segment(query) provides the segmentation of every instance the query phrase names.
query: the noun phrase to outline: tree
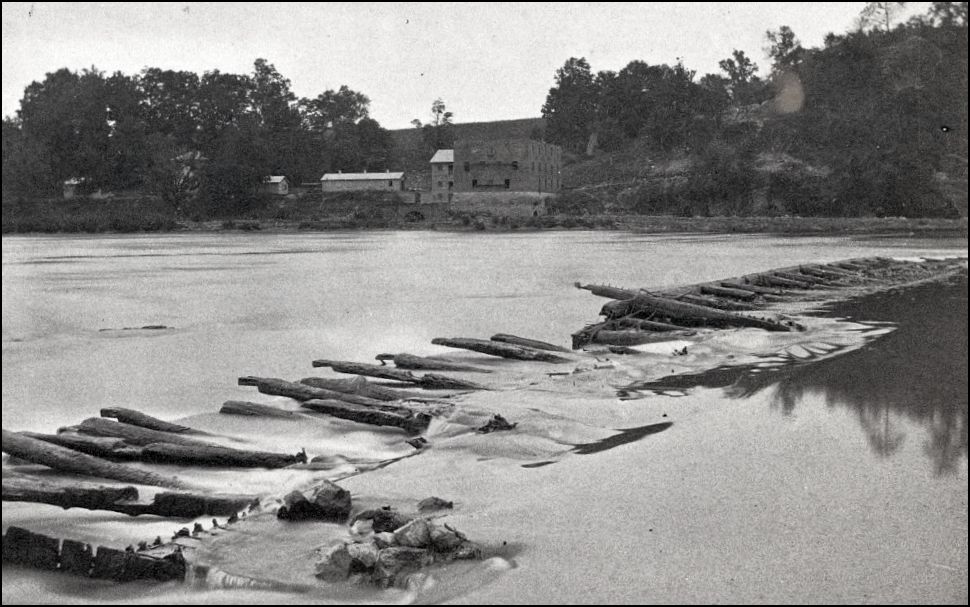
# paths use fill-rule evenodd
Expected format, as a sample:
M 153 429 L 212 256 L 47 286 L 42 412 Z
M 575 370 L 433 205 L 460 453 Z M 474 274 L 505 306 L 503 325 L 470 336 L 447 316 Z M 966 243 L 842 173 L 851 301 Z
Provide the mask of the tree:
M 579 152 L 583 150 L 591 133 L 596 119 L 596 83 L 586 59 L 573 57 L 567 60 L 562 68 L 556 71 L 555 84 L 549 91 L 542 109 L 542 115 L 546 120 L 546 135 L 551 142 L 557 143 L 568 149 Z
M 774 72 L 789 71 L 797 68 L 801 62 L 804 52 L 800 42 L 796 37 L 792 29 L 788 25 L 779 27 L 778 31 L 766 31 L 766 38 L 768 45 L 764 52 L 772 59 L 773 64 L 772 68 Z
M 439 149 L 446 149 L 454 147 L 453 113 L 447 110 L 445 103 L 441 98 L 436 98 L 432 104 L 431 111 L 431 122 L 422 125 L 422 142 L 426 152 L 433 152 Z
M 759 67 L 749 59 L 742 50 L 733 50 L 732 57 L 719 61 L 719 67 L 727 74 L 732 100 L 739 105 L 746 105 L 757 102 L 764 88 L 762 81 L 756 75 Z
M 6 204 L 14 200 L 40 196 L 47 196 L 56 193 L 56 185 L 52 169 L 48 161 L 50 156 L 49 151 L 39 141 L 27 137 L 16 120 L 5 118 L 2 124 L 2 173 L 3 203 Z
M 891 28 L 892 21 L 905 6 L 906 2 L 867 2 L 861 12 L 858 18 L 858 24 L 859 30 L 867 30 L 881 27 L 888 32 Z

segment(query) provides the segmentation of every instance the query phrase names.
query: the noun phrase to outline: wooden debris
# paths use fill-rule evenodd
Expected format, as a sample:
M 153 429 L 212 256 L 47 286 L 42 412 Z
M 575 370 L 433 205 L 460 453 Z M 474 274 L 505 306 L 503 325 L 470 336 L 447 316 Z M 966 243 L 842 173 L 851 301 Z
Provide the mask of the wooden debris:
M 655 332 L 632 330 L 610 330 L 598 330 L 593 333 L 590 340 L 592 343 L 616 346 L 632 346 L 658 342 L 675 340 L 681 337 L 688 337 L 696 334 L 693 332 L 665 332 L 659 333 Z
M 238 380 L 239 385 L 247 385 L 256 386 L 260 393 L 288 397 L 300 401 L 315 399 L 340 400 L 359 405 L 377 407 L 386 405 L 383 401 L 347 392 L 340 392 L 320 387 L 313 386 L 300 382 L 292 382 L 276 378 L 242 377 Z
M 2 480 L 2 501 L 18 501 L 50 504 L 66 509 L 74 507 L 92 510 L 110 510 L 111 505 L 124 501 L 134 501 L 138 499 L 138 490 L 132 486 L 109 486 L 83 481 L 66 481 L 43 479 L 37 477 L 12 473 L 5 471 Z
M 661 332 L 680 331 L 684 330 L 682 326 L 654 321 L 641 319 L 633 317 L 624 317 L 614 321 L 614 326 L 621 327 L 634 328 L 645 331 Z
M 594 295 L 618 300 L 631 299 L 637 295 L 639 291 L 637 290 L 614 287 L 606 285 L 601 285 L 591 284 L 583 285 L 579 282 L 575 283 L 576 288 L 590 291 Z
M 58 470 L 86 476 L 92 476 L 139 484 L 173 487 L 181 487 L 184 483 L 173 477 L 164 477 L 155 473 L 117 463 L 13 432 L 2 429 L 2 450 L 12 456 Z
M 748 327 L 759 328 L 771 331 L 793 331 L 792 327 L 779 322 L 746 316 L 708 307 L 642 293 L 633 299 L 625 301 L 613 302 L 604 306 L 604 313 L 611 317 L 624 316 L 637 312 L 653 312 L 661 316 L 665 316 L 673 320 L 701 321 L 712 326 L 731 327 Z
M 758 285 L 778 287 L 788 288 L 805 289 L 811 288 L 812 284 L 802 281 L 797 281 L 767 273 L 763 273 L 750 278 L 751 282 Z
M 77 426 L 66 429 L 88 435 L 123 439 L 129 445 L 146 445 L 154 443 L 167 443 L 185 445 L 201 445 L 206 444 L 201 439 L 188 437 L 184 435 L 154 430 L 121 422 L 117 422 L 102 418 L 88 418 Z
M 519 360 L 536 361 L 551 363 L 558 363 L 571 362 L 571 359 L 547 351 L 495 341 L 469 338 L 434 338 L 431 344 L 474 351 L 494 356 Z
M 3 501 L 20 501 L 50 504 L 66 509 L 77 508 L 118 512 L 132 516 L 149 515 L 178 518 L 195 518 L 201 516 L 228 516 L 258 505 L 258 498 L 248 495 L 226 494 L 203 494 L 180 492 L 164 492 L 156 494 L 150 503 L 140 502 L 138 490 L 131 486 L 107 486 L 83 481 L 42 478 L 30 475 L 6 473 L 3 479 Z
M 718 297 L 714 297 L 699 295 L 688 293 L 677 298 L 678 300 L 702 306 L 729 311 L 748 311 L 758 309 L 758 306 L 737 301 L 729 300 Z
M 827 286 L 827 282 L 820 278 L 801 273 L 778 271 L 773 272 L 773 274 L 778 277 L 784 278 L 798 282 L 806 283 L 810 285 L 816 286 L 818 285 Z
M 399 354 L 379 354 L 375 358 L 384 364 L 384 361 L 391 360 L 397 368 L 403 369 L 424 370 L 437 370 L 486 373 L 491 373 L 492 371 L 478 367 L 431 358 L 418 356 L 405 353 Z
M 778 296 L 790 295 L 792 294 L 777 288 L 764 287 L 751 284 L 733 281 L 720 281 L 721 286 L 733 289 L 749 291 L 763 296 L 767 295 Z
M 289 418 L 294 418 L 300 416 L 297 412 L 288 410 L 273 406 L 245 401 L 228 400 L 222 406 L 219 412 L 223 414 L 254 416 Z
M 363 377 L 357 377 L 350 379 L 338 379 L 314 377 L 310 377 L 299 380 L 300 382 L 310 386 L 317 387 L 350 394 L 356 394 L 383 401 L 406 400 L 428 400 L 423 393 L 382 386 L 369 382 Z
M 427 429 L 431 419 L 430 415 L 402 408 L 403 412 L 382 410 L 341 401 L 322 399 L 311 399 L 303 402 L 301 406 L 307 409 L 339 418 L 371 425 L 397 427 L 414 434 L 419 434 Z
M 757 294 L 750 291 L 735 288 L 712 285 L 703 285 L 699 288 L 701 293 L 707 295 L 711 295 L 719 297 L 725 297 L 750 302 L 756 300 Z
M 342 361 L 316 360 L 311 363 L 315 367 L 329 367 L 336 372 L 374 377 L 406 383 L 411 383 L 426 389 L 461 390 L 482 390 L 487 388 L 473 382 L 467 381 L 430 373 L 418 376 L 408 371 L 384 366 Z
M 189 427 L 164 421 L 131 409 L 121 408 L 102 408 L 100 412 L 101 417 L 108 418 L 113 418 L 121 422 L 136 426 L 158 431 L 179 434 L 206 434 L 206 433 Z
M 244 450 L 214 445 L 181 445 L 165 443 L 155 443 L 143 446 L 141 459 L 145 462 L 197 466 L 264 468 L 281 468 L 307 461 L 306 454 L 302 452 L 294 455 L 269 452 Z
M 140 448 L 129 446 L 124 440 L 117 438 L 82 435 L 74 432 L 63 432 L 53 435 L 29 432 L 22 432 L 23 435 L 91 455 L 112 459 L 135 460 L 140 456 Z
M 508 334 L 499 333 L 491 336 L 490 340 L 515 345 L 527 347 L 535 349 L 560 352 L 570 352 L 566 348 L 542 341 L 520 337 Z

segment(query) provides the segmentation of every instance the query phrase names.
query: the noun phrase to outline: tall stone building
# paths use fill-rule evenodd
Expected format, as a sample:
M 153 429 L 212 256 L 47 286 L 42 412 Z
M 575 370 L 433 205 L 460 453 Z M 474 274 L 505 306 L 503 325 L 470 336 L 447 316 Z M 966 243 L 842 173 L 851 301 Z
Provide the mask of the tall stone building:
M 429 202 L 439 203 L 452 201 L 454 185 L 454 150 L 438 150 L 431 159 L 431 199 Z
M 453 150 L 438 150 L 431 160 L 431 202 L 450 204 L 453 210 L 477 214 L 482 213 L 497 216 L 537 216 L 545 213 L 545 200 L 561 188 L 562 149 L 558 146 L 528 139 L 503 139 L 499 140 L 466 140 L 458 142 Z
M 508 191 L 541 193 L 550 193 L 559 191 L 562 151 L 559 146 L 529 139 L 509 139 L 482 141 L 461 141 L 456 144 L 453 155 L 454 173 L 454 190 L 460 192 L 493 192 Z

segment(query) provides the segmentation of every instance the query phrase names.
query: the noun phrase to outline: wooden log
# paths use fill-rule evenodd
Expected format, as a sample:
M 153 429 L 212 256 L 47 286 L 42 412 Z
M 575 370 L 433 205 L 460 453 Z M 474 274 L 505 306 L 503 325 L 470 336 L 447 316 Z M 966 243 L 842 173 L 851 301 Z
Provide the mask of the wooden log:
M 799 270 L 801 273 L 832 281 L 840 281 L 852 277 L 848 272 L 837 272 L 813 266 L 800 266 Z
M 301 406 L 307 409 L 339 418 L 371 425 L 397 427 L 413 434 L 419 434 L 425 431 L 430 423 L 431 418 L 428 414 L 414 412 L 410 415 L 384 411 L 336 400 L 313 399 L 302 402 Z
M 12 525 L 3 536 L 2 549 L 2 556 L 4 561 L 20 564 L 39 569 L 52 571 L 57 570 L 60 559 L 60 544 L 59 539 L 36 533 Z
M 730 281 L 721 281 L 721 285 L 728 288 L 749 291 L 761 295 L 770 295 L 777 296 L 792 295 L 792 294 L 776 288 L 758 286 L 753 284 Z
M 632 346 L 665 341 L 669 341 L 685 337 L 689 337 L 696 334 L 690 331 L 676 332 L 666 332 L 662 333 L 631 330 L 607 330 L 598 331 L 592 335 L 591 339 L 592 343 L 617 346 Z
M 155 473 L 113 462 L 3 429 L 2 434 L 2 450 L 12 456 L 58 470 L 88 476 L 117 480 L 130 483 L 171 487 L 176 488 L 183 486 L 182 482 L 173 477 L 164 477 Z
M 779 271 L 775 271 L 773 275 L 795 281 L 807 283 L 811 285 L 827 285 L 827 282 L 823 279 L 802 273 L 798 273 Z
M 631 299 L 637 295 L 638 290 L 628 289 L 603 285 L 599 285 L 591 284 L 583 285 L 578 282 L 574 284 L 577 288 L 590 291 L 594 295 L 618 300 Z
M 133 516 L 152 515 L 170 518 L 192 519 L 202 516 L 232 516 L 253 508 L 259 506 L 259 497 L 251 495 L 216 493 L 212 494 L 179 492 L 163 492 L 155 495 L 151 503 L 118 503 L 111 509 Z
M 748 311 L 757 309 L 757 306 L 741 302 L 724 299 L 723 298 L 698 295 L 688 293 L 680 296 L 678 300 L 702 306 L 728 311 Z
M 631 301 L 618 303 L 627 303 L 636 311 L 656 312 L 673 319 L 700 320 L 712 326 L 733 327 L 748 327 L 759 328 L 771 331 L 793 331 L 792 326 L 774 321 L 737 314 L 713 308 L 642 293 Z
M 363 377 L 357 377 L 350 379 L 340 379 L 313 377 L 300 379 L 303 384 L 349 394 L 356 394 L 383 401 L 408 400 L 427 400 L 426 396 L 419 392 L 410 391 L 382 386 L 369 382 Z
M 499 333 L 490 337 L 491 341 L 501 342 L 521 346 L 542 350 L 564 352 L 570 352 L 566 348 L 542 341 L 520 337 L 508 334 Z
M 767 286 L 771 286 L 787 288 L 808 289 L 812 286 L 808 282 L 796 281 L 781 277 L 768 273 L 756 275 L 750 279 L 753 283 Z
M 551 363 L 558 363 L 571 362 L 571 359 L 546 351 L 495 341 L 469 338 L 439 338 L 432 339 L 432 344 L 474 351 L 494 356 L 519 360 L 536 361 Z
M 60 564 L 61 571 L 78 575 L 86 576 L 90 573 L 93 563 L 93 554 L 92 547 L 86 543 L 65 538 L 62 542 Z
M 258 391 L 265 394 L 289 397 L 299 401 L 314 399 L 342 400 L 360 405 L 377 407 L 386 406 L 386 402 L 349 392 L 341 392 L 300 382 L 293 382 L 275 378 L 245 377 L 239 379 L 239 385 L 252 385 L 257 387 Z
M 467 372 L 490 373 L 493 371 L 469 365 L 436 359 L 418 356 L 405 353 L 399 354 L 379 354 L 375 358 L 383 363 L 388 360 L 392 360 L 397 368 L 417 370 L 437 370 Z
M 288 410 L 273 406 L 245 401 L 228 400 L 224 402 L 219 412 L 223 414 L 286 418 L 294 418 L 299 417 L 297 412 Z
M 626 328 L 635 328 L 643 331 L 666 332 L 683 330 L 683 327 L 678 325 L 630 317 L 625 317 L 614 321 L 615 327 Z
M 113 407 L 111 408 L 102 408 L 100 412 L 101 417 L 108 418 L 113 418 L 120 422 L 153 430 L 164 432 L 179 434 L 207 434 L 203 432 L 186 426 L 164 421 L 132 409 L 120 408 Z
M 329 367 L 336 372 L 374 377 L 405 383 L 411 383 L 426 389 L 467 390 L 481 390 L 486 388 L 473 382 L 453 378 L 429 373 L 422 376 L 417 376 L 406 370 L 395 369 L 390 367 L 343 361 L 333 361 L 320 359 L 312 362 L 313 367 Z
M 83 481 L 40 478 L 35 476 L 7 473 L 2 480 L 3 501 L 20 501 L 50 504 L 66 509 L 73 508 L 119 512 L 130 516 L 149 515 L 176 518 L 196 518 L 202 516 L 230 516 L 259 504 L 259 498 L 249 495 L 227 494 L 203 494 L 180 492 L 163 492 L 156 494 L 150 503 L 140 503 L 137 488 L 129 486 L 107 486 Z
M 23 435 L 91 455 L 110 459 L 137 460 L 140 454 L 140 448 L 128 445 L 124 440 L 118 438 L 89 436 L 71 432 L 64 432 L 54 435 L 29 432 L 22 432 Z
M 281 468 L 307 461 L 305 452 L 293 455 L 269 452 L 244 450 L 227 447 L 204 445 L 191 446 L 163 443 L 147 444 L 142 450 L 142 460 L 151 463 L 174 464 L 193 466 L 231 467 L 250 468 Z
M 864 274 L 868 273 L 869 268 L 863 265 L 850 262 L 836 262 L 828 265 L 833 266 L 846 270 L 859 273 Z
M 54 505 L 66 509 L 74 507 L 92 510 L 110 509 L 110 506 L 122 501 L 134 501 L 138 499 L 138 490 L 132 486 L 107 486 L 89 482 L 79 481 L 66 482 L 61 480 L 43 479 L 32 476 L 5 472 L 2 481 L 2 500 L 41 503 Z
M 149 429 L 121 422 L 116 422 L 103 418 L 87 418 L 79 426 L 68 428 L 83 434 L 95 436 L 119 438 L 131 445 L 144 445 L 163 442 L 185 445 L 202 445 L 207 444 L 199 439 L 177 434 Z
M 757 298 L 757 294 L 747 290 L 711 285 L 703 285 L 699 288 L 702 294 L 728 298 L 748 302 L 752 302 Z

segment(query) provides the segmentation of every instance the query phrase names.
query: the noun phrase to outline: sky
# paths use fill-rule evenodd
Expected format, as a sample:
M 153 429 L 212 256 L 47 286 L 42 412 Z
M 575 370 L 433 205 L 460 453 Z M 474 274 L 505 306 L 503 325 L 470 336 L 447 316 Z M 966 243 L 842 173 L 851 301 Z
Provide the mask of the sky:
M 719 71 L 718 62 L 740 48 L 766 72 L 765 32 L 789 24 L 805 46 L 818 46 L 829 32 L 843 33 L 851 28 L 864 3 L 428 3 L 32 3 L 4 2 L 2 12 L 2 114 L 14 116 L 26 85 L 61 67 L 77 70 L 94 66 L 103 71 L 133 74 L 148 66 L 179 70 L 251 73 L 254 59 L 264 57 L 291 81 L 293 93 L 306 98 L 345 85 L 370 97 L 370 114 L 386 128 L 406 128 L 413 119 L 428 120 L 432 101 L 441 97 L 457 123 L 537 117 L 557 71 L 569 57 L 586 57 L 593 70 L 618 70 L 635 58 L 652 64 L 682 62 L 699 75 Z M 909 3 L 906 14 L 925 12 L 927 3 Z

